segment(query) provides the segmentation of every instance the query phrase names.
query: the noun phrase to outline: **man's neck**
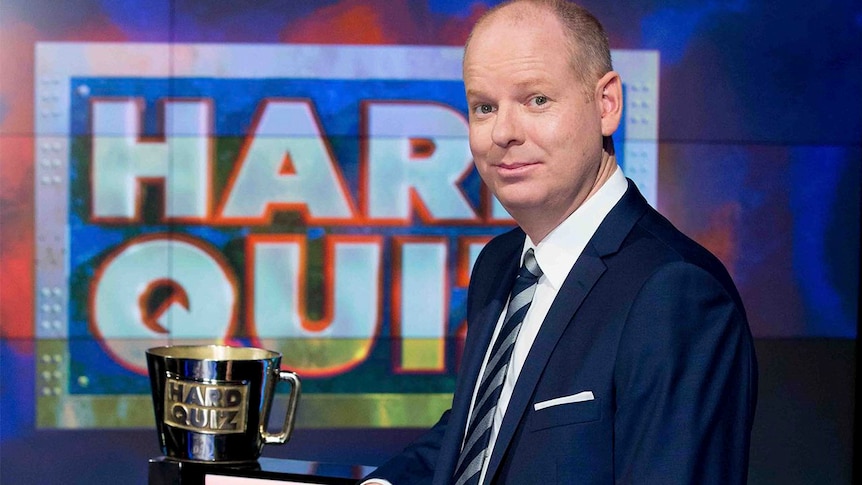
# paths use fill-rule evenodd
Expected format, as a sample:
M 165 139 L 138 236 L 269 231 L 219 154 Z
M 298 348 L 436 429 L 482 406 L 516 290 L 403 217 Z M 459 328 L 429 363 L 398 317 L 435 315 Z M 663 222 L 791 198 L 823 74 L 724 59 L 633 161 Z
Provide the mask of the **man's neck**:
M 553 230 L 579 208 L 605 184 L 618 167 L 616 158 L 612 148 L 610 152 L 603 150 L 603 159 L 595 180 L 588 193 L 580 200 L 566 211 L 556 214 L 550 213 L 550 211 L 542 211 L 538 214 L 520 216 L 512 214 L 518 224 L 534 244 L 538 244 Z

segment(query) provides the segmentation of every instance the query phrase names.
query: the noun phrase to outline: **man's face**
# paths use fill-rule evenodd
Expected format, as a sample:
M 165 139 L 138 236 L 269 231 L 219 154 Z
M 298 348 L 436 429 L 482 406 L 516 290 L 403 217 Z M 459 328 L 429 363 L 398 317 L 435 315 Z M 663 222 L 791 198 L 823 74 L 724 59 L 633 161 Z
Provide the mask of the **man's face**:
M 524 218 L 548 218 L 549 230 L 556 226 L 581 204 L 593 188 L 602 159 L 601 104 L 593 86 L 586 90 L 572 68 L 565 36 L 559 22 L 548 12 L 527 15 L 514 22 L 504 9 L 476 30 L 465 52 L 464 79 L 469 110 L 469 140 L 475 163 L 484 182 L 519 223 L 524 226 Z

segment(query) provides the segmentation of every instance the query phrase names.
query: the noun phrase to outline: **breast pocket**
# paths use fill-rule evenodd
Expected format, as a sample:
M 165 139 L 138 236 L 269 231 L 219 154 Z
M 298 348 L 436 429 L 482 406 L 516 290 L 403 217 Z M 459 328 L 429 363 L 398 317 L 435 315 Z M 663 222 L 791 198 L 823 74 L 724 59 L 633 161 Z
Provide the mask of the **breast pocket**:
M 595 421 L 599 419 L 601 414 L 600 400 L 590 395 L 591 399 L 583 400 L 576 396 L 583 396 L 580 392 L 579 395 L 545 401 L 534 404 L 529 425 L 530 431 L 536 431 L 553 427 Z

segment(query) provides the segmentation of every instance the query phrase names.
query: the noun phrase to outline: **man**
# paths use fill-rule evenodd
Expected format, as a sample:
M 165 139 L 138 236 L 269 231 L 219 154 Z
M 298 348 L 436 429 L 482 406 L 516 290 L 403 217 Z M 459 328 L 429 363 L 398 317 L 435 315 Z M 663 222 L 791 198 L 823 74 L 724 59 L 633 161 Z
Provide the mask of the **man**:
M 746 482 L 751 428 L 755 405 L 757 370 L 752 338 L 738 293 L 721 263 L 653 210 L 617 166 L 611 136 L 620 124 L 623 99 L 620 75 L 612 70 L 607 40 L 599 23 L 586 10 L 563 1 L 520 0 L 504 4 L 488 12 L 475 26 L 464 51 L 464 80 L 469 107 L 470 145 L 480 175 L 520 227 L 491 241 L 477 259 L 469 287 L 467 340 L 452 406 L 426 435 L 374 472 L 366 483 L 417 484 L 599 484 L 622 483 L 677 484 L 738 484 Z

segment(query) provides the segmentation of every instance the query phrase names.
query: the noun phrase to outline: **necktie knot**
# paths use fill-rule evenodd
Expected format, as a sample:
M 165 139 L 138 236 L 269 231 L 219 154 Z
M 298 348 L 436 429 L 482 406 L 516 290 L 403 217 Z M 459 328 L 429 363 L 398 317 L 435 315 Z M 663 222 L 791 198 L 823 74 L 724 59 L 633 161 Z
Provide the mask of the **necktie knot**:
M 533 249 L 531 248 L 525 252 L 523 263 L 519 272 L 518 278 L 529 278 L 530 281 L 536 281 L 541 277 L 543 273 L 537 262 Z

